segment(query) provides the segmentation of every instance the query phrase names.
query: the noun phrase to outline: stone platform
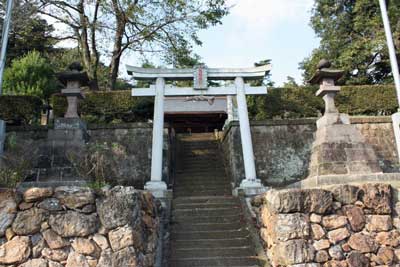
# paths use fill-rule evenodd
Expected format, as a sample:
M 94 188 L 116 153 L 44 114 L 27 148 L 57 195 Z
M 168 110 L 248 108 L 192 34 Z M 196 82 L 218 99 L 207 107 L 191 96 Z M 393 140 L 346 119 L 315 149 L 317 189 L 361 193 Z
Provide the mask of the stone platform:
M 395 188 L 400 188 L 400 173 L 373 173 L 371 174 L 362 174 L 340 175 L 332 175 L 318 176 L 310 177 L 301 181 L 292 184 L 286 187 L 289 188 L 297 188 L 301 189 L 312 188 L 322 188 L 330 186 L 335 185 L 347 184 L 358 185 L 366 183 L 379 183 L 388 184 Z

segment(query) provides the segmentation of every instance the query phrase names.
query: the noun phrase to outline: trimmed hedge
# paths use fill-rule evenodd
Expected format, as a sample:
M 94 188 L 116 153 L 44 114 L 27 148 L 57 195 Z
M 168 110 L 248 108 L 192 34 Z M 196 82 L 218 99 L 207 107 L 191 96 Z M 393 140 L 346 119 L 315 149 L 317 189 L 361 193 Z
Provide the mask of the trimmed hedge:
M 96 123 L 103 124 L 129 122 L 137 122 L 146 121 L 153 117 L 153 110 L 154 102 L 152 97 L 131 97 L 131 90 L 125 90 L 123 91 L 101 92 L 94 92 L 86 93 L 84 99 L 80 101 L 79 108 L 79 112 L 83 120 L 90 123 Z M 64 114 L 67 108 L 67 102 L 65 97 L 59 94 L 56 94 L 51 97 L 51 103 L 55 117 L 63 117 Z
M 88 92 L 80 104 L 79 111 L 83 119 L 90 123 L 106 124 L 115 123 L 125 123 L 146 121 L 153 118 L 153 97 L 132 97 L 129 89 L 124 91 L 100 92 Z M 266 96 L 248 96 L 250 119 L 259 120 L 275 118 L 297 118 L 316 117 L 324 112 L 324 104 L 321 98 L 314 96 L 319 87 L 304 87 L 282 88 L 271 88 Z M 375 86 L 343 86 L 341 92 L 337 97 L 336 102 L 340 111 L 352 115 L 391 115 L 397 111 L 398 105 L 394 86 L 388 85 L 379 85 Z M 0 118 L 13 125 L 20 125 L 36 123 L 39 119 L 43 103 L 39 98 L 32 96 L 0 96 Z M 67 105 L 66 98 L 58 93 L 51 97 L 51 104 L 53 108 L 55 117 L 62 117 L 66 110 Z
M 4 120 L 7 124 L 14 125 L 22 125 L 33 124 L 39 121 L 41 115 L 41 111 L 43 107 L 43 103 L 41 99 L 37 97 L 33 96 L 18 96 L 4 95 L 0 97 L 0 119 Z
M 277 118 L 296 118 L 317 117 L 324 113 L 324 104 L 322 98 L 314 95 L 318 87 L 305 86 L 307 87 L 277 88 L 273 88 L 269 90 L 268 95 L 260 96 L 252 96 L 248 97 L 250 116 L 252 120 L 259 120 Z M 369 115 L 373 116 L 380 115 L 390 115 L 396 112 L 398 107 L 395 89 L 392 85 L 377 85 L 375 86 L 342 86 L 341 91 L 336 98 L 336 103 L 340 111 L 352 115 Z

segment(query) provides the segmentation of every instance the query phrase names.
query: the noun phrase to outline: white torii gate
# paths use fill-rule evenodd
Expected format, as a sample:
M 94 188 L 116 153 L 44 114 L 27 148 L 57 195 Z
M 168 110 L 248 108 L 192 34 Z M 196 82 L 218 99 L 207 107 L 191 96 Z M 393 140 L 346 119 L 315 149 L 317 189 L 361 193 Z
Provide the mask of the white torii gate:
M 245 178 L 240 185 L 240 189 L 243 189 L 247 195 L 255 194 L 263 191 L 264 187 L 259 179 L 257 179 L 251 134 L 246 99 L 246 95 L 267 94 L 267 88 L 262 86 L 260 87 L 252 87 L 245 83 L 247 80 L 263 79 L 267 72 L 271 71 L 271 66 L 267 65 L 253 68 L 222 69 L 214 68 L 207 68 L 202 65 L 198 66 L 193 69 L 165 69 L 145 68 L 135 67 L 127 65 L 127 71 L 135 80 L 150 81 L 156 81 L 155 85 L 151 85 L 150 88 L 138 88 L 132 89 L 132 96 L 155 96 L 154 111 L 152 149 L 151 174 L 151 180 L 145 184 L 145 189 L 150 191 L 157 197 L 164 197 L 168 187 L 162 179 L 163 134 L 164 130 L 164 96 L 212 96 L 219 95 L 236 96 L 237 100 L 243 156 L 245 174 Z M 166 80 L 171 81 L 193 80 L 194 84 L 193 88 L 185 88 L 166 85 Z M 234 80 L 234 85 L 223 87 L 208 87 L 208 80 Z

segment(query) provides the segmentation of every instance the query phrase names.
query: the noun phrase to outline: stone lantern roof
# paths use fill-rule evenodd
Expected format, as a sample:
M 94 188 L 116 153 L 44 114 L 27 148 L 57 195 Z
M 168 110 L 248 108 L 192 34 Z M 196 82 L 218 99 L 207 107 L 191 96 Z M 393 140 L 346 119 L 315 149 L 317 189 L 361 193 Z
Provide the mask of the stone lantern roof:
M 308 82 L 311 84 L 315 84 L 319 85 L 320 84 L 325 80 L 332 80 L 334 84 L 337 80 L 338 80 L 343 77 L 344 73 L 345 72 L 341 70 L 331 69 L 331 64 L 332 63 L 325 59 L 323 59 L 318 63 L 318 68 L 316 72 L 313 76 Z
M 82 72 L 83 68 L 81 64 L 78 62 L 73 62 L 68 66 L 68 70 L 57 74 L 57 78 L 62 82 L 64 86 L 67 86 L 68 81 L 69 82 L 79 82 L 80 86 L 87 86 L 89 82 L 89 80 L 88 76 L 86 72 Z

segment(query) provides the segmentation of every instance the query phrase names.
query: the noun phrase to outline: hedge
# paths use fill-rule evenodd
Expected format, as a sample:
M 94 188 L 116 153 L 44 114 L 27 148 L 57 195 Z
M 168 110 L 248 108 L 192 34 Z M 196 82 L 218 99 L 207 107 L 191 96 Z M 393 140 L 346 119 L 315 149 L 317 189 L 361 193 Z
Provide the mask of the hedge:
M 92 92 L 86 93 L 86 97 L 80 102 L 79 111 L 82 118 L 89 123 L 97 123 L 101 124 L 139 122 L 153 118 L 153 97 L 132 97 L 129 90 L 124 91 L 100 92 Z M 275 118 L 297 118 L 316 117 L 324 112 L 324 104 L 321 98 L 314 96 L 319 87 L 304 87 L 282 88 L 271 88 L 266 96 L 248 96 L 249 113 L 252 120 L 259 120 Z M 375 86 L 343 86 L 341 91 L 335 100 L 340 111 L 352 115 L 390 115 L 396 112 L 398 107 L 395 89 L 392 85 L 379 85 Z M 0 96 L 0 118 L 14 125 L 28 124 L 39 121 L 42 102 L 39 98 L 32 96 Z M 67 104 L 65 97 L 59 94 L 51 96 L 51 104 L 53 108 L 55 117 L 62 117 L 66 110 Z
M 146 121 L 153 117 L 153 97 L 131 97 L 131 90 L 125 90 L 123 91 L 101 92 L 94 92 L 86 93 L 84 98 L 79 105 L 79 112 L 83 120 L 90 123 L 96 123 L 103 124 L 127 122 L 135 122 Z M 51 97 L 51 103 L 55 117 L 63 117 L 67 107 L 67 102 L 65 97 L 59 94 L 56 94 Z
M 37 97 L 33 96 L 18 96 L 4 95 L 0 97 L 0 119 L 4 120 L 7 124 L 14 125 L 22 125 L 33 124 L 39 122 L 41 114 L 41 111 L 43 107 L 43 103 L 41 99 Z
M 267 95 L 261 96 L 252 96 L 248 97 L 250 118 L 254 120 L 259 120 L 275 118 L 296 118 L 317 117 L 324 113 L 324 104 L 322 98 L 314 95 L 319 87 L 304 87 L 280 88 L 274 88 L 270 89 Z M 336 98 L 336 104 L 340 111 L 352 115 L 390 115 L 396 112 L 398 107 L 395 88 L 389 85 L 378 85 L 374 86 L 342 86 L 341 91 Z

